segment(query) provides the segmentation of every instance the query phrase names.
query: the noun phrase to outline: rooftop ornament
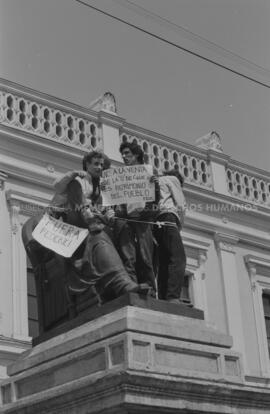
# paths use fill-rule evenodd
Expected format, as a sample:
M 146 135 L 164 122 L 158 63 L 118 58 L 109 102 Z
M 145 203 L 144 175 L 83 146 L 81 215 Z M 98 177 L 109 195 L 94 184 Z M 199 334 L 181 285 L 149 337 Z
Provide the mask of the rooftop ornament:
M 105 111 L 111 113 L 118 114 L 117 109 L 115 96 L 110 92 L 105 92 L 104 94 L 92 102 L 90 103 L 89 107 L 94 110 L 97 111 Z
M 215 131 L 213 131 L 209 133 L 208 134 L 197 139 L 195 142 L 198 147 L 203 148 L 208 150 L 209 149 L 219 152 L 223 152 L 223 149 L 221 143 L 221 138 L 219 134 Z

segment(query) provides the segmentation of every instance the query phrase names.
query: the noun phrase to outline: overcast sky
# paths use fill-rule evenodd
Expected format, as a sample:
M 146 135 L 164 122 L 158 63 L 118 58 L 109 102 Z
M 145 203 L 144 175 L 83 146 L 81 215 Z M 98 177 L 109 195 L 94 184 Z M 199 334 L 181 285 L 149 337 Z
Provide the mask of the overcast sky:
M 197 138 L 215 130 L 222 136 L 224 151 L 233 158 L 270 171 L 270 89 L 231 72 L 118 22 L 73 0 L 0 0 L 0 59 L 0 76 L 7 79 L 85 106 L 109 89 L 116 97 L 120 115 L 130 122 L 192 144 Z M 235 54 L 235 60 L 231 62 L 234 69 L 246 71 L 250 61 L 254 64 L 250 73 L 258 78 L 262 74 L 270 86 L 270 0 L 132 0 L 132 2 L 209 41 L 214 48 L 207 50 L 207 42 L 197 43 L 198 50 L 203 55 L 209 53 L 219 61 L 218 46 Z M 172 26 L 162 25 L 161 21 L 144 17 L 142 9 L 134 10 L 130 2 L 123 0 L 84 0 L 89 3 L 144 27 L 180 45 L 197 45 L 185 36 L 183 30 L 174 30 Z

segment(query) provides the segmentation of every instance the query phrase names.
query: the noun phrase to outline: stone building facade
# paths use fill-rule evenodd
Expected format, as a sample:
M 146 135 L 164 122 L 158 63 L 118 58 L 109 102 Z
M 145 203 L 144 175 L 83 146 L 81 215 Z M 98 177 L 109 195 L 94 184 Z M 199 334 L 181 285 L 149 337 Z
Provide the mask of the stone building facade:
M 92 104 L 90 108 L 85 108 L 1 79 L 0 84 L 0 263 L 1 272 L 0 285 L 0 381 L 6 381 L 6 366 L 17 359 L 21 352 L 31 348 L 31 338 L 38 334 L 34 284 L 30 266 L 27 261 L 21 238 L 21 227 L 25 220 L 49 204 L 53 193 L 52 184 L 55 178 L 69 170 L 80 168 L 82 156 L 93 149 L 102 149 L 111 159 L 114 165 L 120 165 L 119 145 L 124 141 L 134 141 L 141 145 L 146 155 L 146 161 L 161 171 L 177 166 L 185 178 L 184 191 L 188 206 L 183 234 L 184 243 L 187 254 L 187 298 L 197 308 L 203 310 L 206 324 L 209 328 L 232 337 L 232 351 L 241 355 L 242 387 L 252 387 L 270 395 L 270 389 L 270 219 L 270 173 L 237 161 L 223 152 L 221 140 L 217 132 L 212 132 L 196 141 L 194 145 L 159 134 L 129 123 L 118 114 L 114 95 L 106 93 Z M 249 411 L 233 411 L 253 413 L 257 412 L 255 408 Z

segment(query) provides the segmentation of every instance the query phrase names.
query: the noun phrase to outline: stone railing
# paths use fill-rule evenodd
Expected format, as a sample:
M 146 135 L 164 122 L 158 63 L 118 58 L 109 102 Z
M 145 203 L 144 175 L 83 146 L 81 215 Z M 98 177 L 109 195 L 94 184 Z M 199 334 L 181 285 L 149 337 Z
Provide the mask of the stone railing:
M 97 116 L 86 110 L 77 106 L 61 100 L 50 97 L 46 99 L 41 96 L 44 94 L 31 93 L 26 88 L 14 87 L 6 81 L 0 82 L 0 123 L 22 131 L 30 133 L 74 147 L 78 147 L 85 150 L 97 149 L 102 147 L 102 138 L 97 123 Z
M 265 207 L 270 207 L 270 177 L 268 178 L 255 173 L 253 174 L 248 171 L 242 170 L 234 166 L 229 165 L 226 169 L 227 180 L 228 188 L 229 193 L 233 196 L 241 199 L 247 202 L 261 205 Z
M 186 182 L 209 188 L 212 189 L 212 178 L 210 165 L 207 159 L 207 155 L 203 150 L 195 151 L 196 147 L 195 146 L 193 152 L 184 148 L 181 148 L 181 142 L 178 146 L 168 143 L 165 139 L 163 143 L 153 137 L 150 139 L 137 136 L 124 131 L 120 137 L 120 142 L 134 142 L 139 144 L 143 149 L 145 153 L 145 162 L 152 164 L 159 172 L 168 170 L 176 167 L 183 175 Z
M 173 168 L 177 168 L 183 175 L 186 183 L 244 200 L 265 207 L 270 207 L 270 174 L 265 171 L 234 161 L 223 152 L 219 135 L 215 131 L 201 138 L 193 145 L 173 139 L 128 123 L 117 114 L 115 98 L 109 91 L 87 108 L 62 100 L 5 80 L 0 79 L 0 123 L 4 132 L 6 127 L 56 142 L 85 151 L 104 149 L 112 160 L 120 162 L 119 149 L 119 142 L 135 142 L 142 146 L 145 153 L 145 161 L 153 165 L 159 172 Z

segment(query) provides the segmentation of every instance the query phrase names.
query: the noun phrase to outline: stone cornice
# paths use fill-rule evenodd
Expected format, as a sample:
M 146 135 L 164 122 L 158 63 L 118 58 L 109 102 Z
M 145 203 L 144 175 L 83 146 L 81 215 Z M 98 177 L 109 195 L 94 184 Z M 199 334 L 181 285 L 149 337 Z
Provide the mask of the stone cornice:
M 102 401 L 102 408 L 104 412 L 139 412 L 153 414 L 162 409 L 162 413 L 180 413 L 183 407 L 192 411 L 209 414 L 209 406 L 213 412 L 221 412 L 228 414 L 233 411 L 247 414 L 253 412 L 257 414 L 264 413 L 270 406 L 270 395 L 268 387 L 256 387 L 242 384 L 222 383 L 198 380 L 194 378 L 173 378 L 168 375 L 158 375 L 152 376 L 147 373 L 142 373 L 128 371 L 113 374 L 104 378 L 97 374 L 95 382 L 90 381 L 87 377 L 65 385 L 55 390 L 45 390 L 42 394 L 19 400 L 12 404 L 5 405 L 5 410 L 14 413 L 22 413 L 26 409 L 31 413 L 43 410 L 63 411 L 63 404 L 67 412 L 75 408 L 83 407 L 92 412 L 97 412 L 100 408 L 100 401 Z M 91 383 L 91 392 L 88 391 Z M 6 381 L 2 381 L 4 386 Z
M 195 214 L 191 213 L 186 215 L 184 229 L 191 229 L 208 234 L 212 236 L 217 232 L 224 233 L 232 232 L 240 240 L 238 241 L 246 245 L 255 246 L 267 251 L 270 251 L 270 234 L 266 232 L 259 231 L 254 234 L 254 229 L 249 229 L 246 227 L 240 225 L 236 226 L 234 222 L 230 225 L 229 225 L 220 219 L 200 214 Z
M 230 408 L 234 407 L 249 408 L 266 408 L 270 401 L 270 391 L 265 387 L 264 389 L 255 387 L 239 385 L 229 383 L 225 384 L 212 384 L 208 381 L 201 381 L 194 379 L 181 378 L 177 381 L 169 377 L 165 380 L 158 376 L 150 379 L 148 375 L 139 375 L 135 373 L 128 372 L 123 374 L 127 386 L 126 390 L 130 392 L 133 386 L 138 387 L 136 394 L 146 393 L 147 396 L 155 395 L 167 402 L 166 396 L 170 398 L 176 397 L 174 408 L 179 408 L 177 401 L 182 400 L 196 401 L 197 404 L 209 402 L 210 403 L 219 405 L 219 412 L 221 404 L 229 404 Z M 260 402 L 254 396 L 261 397 Z M 200 411 L 205 412 L 209 413 L 209 411 Z
M 266 267 L 264 268 L 270 269 L 270 259 L 266 259 L 261 257 L 249 254 L 245 256 L 244 257 L 245 263 L 257 266 Z
M 244 260 L 248 270 L 251 281 L 254 285 L 257 274 L 268 277 L 270 276 L 270 259 L 268 259 L 250 254 L 244 256 Z
M 0 133 L 4 136 L 15 141 L 20 145 L 27 145 L 32 148 L 38 148 L 39 150 L 46 151 L 52 153 L 57 153 L 68 158 L 81 157 L 85 154 L 86 150 L 63 141 L 57 141 L 50 137 L 46 138 L 34 134 L 26 131 L 11 127 L 6 125 L 0 124 Z
M 249 208 L 241 210 L 242 206 L 251 206 L 251 204 L 232 197 L 219 194 L 201 187 L 186 184 L 184 190 L 187 200 L 189 195 L 198 198 L 198 205 L 208 206 L 208 211 L 204 208 L 201 213 L 196 214 L 196 211 L 187 211 L 186 214 L 184 228 L 189 228 L 204 232 L 212 235 L 218 232 L 224 233 L 231 232 L 237 236 L 242 243 L 269 250 L 270 248 L 270 233 L 266 226 L 264 226 L 265 220 L 269 221 L 270 213 L 270 209 L 256 205 L 254 209 Z M 254 230 L 250 225 L 253 217 L 260 219 L 262 224 L 261 229 Z M 211 206 L 218 205 L 223 205 L 224 209 L 214 215 L 211 211 Z M 232 207 L 237 209 L 229 213 Z M 233 221 L 230 215 L 233 213 Z
M 31 195 L 32 194 L 22 193 L 18 191 L 8 190 L 6 193 L 6 198 L 10 208 L 15 207 L 18 209 L 18 214 L 22 213 L 23 215 L 31 216 L 45 211 L 46 207 L 49 205 L 50 199 L 47 199 Z
M 226 166 L 230 160 L 231 158 L 230 156 L 221 152 L 218 152 L 214 150 L 210 149 L 208 150 L 207 151 L 207 157 L 209 161 L 212 161 Z
M 216 232 L 214 236 L 214 239 L 218 249 L 221 250 L 226 251 L 231 253 L 235 253 L 235 245 L 239 242 L 239 238 L 232 234 Z
M 184 187 L 184 192 L 187 197 L 188 195 L 197 197 L 201 202 L 216 203 L 223 204 L 224 206 L 223 215 L 226 215 L 226 211 L 233 210 L 232 207 L 239 211 L 239 214 L 244 213 L 253 216 L 261 217 L 263 219 L 270 219 L 270 206 L 266 207 L 258 203 L 254 203 L 247 200 L 228 195 L 223 194 L 215 192 L 207 188 L 202 187 L 198 185 L 186 183 Z
M 188 253 L 187 257 L 197 260 L 198 264 L 198 266 L 203 263 L 204 263 L 207 257 L 207 253 L 210 245 L 210 242 L 208 242 L 192 238 L 188 235 L 185 235 L 183 232 L 182 237 L 182 238 L 185 248 Z
M 11 353 L 18 354 L 28 348 L 30 349 L 32 347 L 31 338 L 29 338 L 29 341 L 25 340 L 21 340 L 4 336 L 0 335 L 0 353 Z
M 58 163 L 57 159 L 63 159 L 72 164 L 81 165 L 82 156 L 85 154 L 85 150 L 77 148 L 66 146 L 52 140 L 47 140 L 29 133 L 9 128 L 2 125 L 0 127 L 0 133 L 2 133 L 2 140 L 0 144 L 0 148 L 2 153 L 0 164 L 0 169 L 4 171 L 11 178 L 15 178 L 39 185 L 45 186 L 47 188 L 52 188 L 52 183 L 55 178 L 54 172 L 58 167 Z M 20 160 L 22 154 L 25 154 L 25 160 Z M 13 143 L 13 149 L 11 145 Z M 47 159 L 47 165 L 45 162 Z
M 123 124 L 125 121 L 125 119 L 121 117 L 120 118 L 117 114 L 111 113 L 101 110 L 102 111 L 98 112 L 98 120 L 99 124 L 103 124 L 102 123 L 112 126 L 116 128 L 121 129 Z
M 18 179 L 22 181 L 37 185 L 47 189 L 52 190 L 52 184 L 55 178 L 53 172 L 49 172 L 50 169 L 54 169 L 53 165 L 48 165 L 46 170 L 41 168 L 38 168 L 33 166 L 20 163 L 13 164 L 6 160 L 2 160 L 1 167 L 4 167 L 7 172 L 10 179 Z
M 236 160 L 230 159 L 227 166 L 229 168 L 238 170 L 245 174 L 258 177 L 265 180 L 270 181 L 270 172 L 261 169 L 242 162 Z

